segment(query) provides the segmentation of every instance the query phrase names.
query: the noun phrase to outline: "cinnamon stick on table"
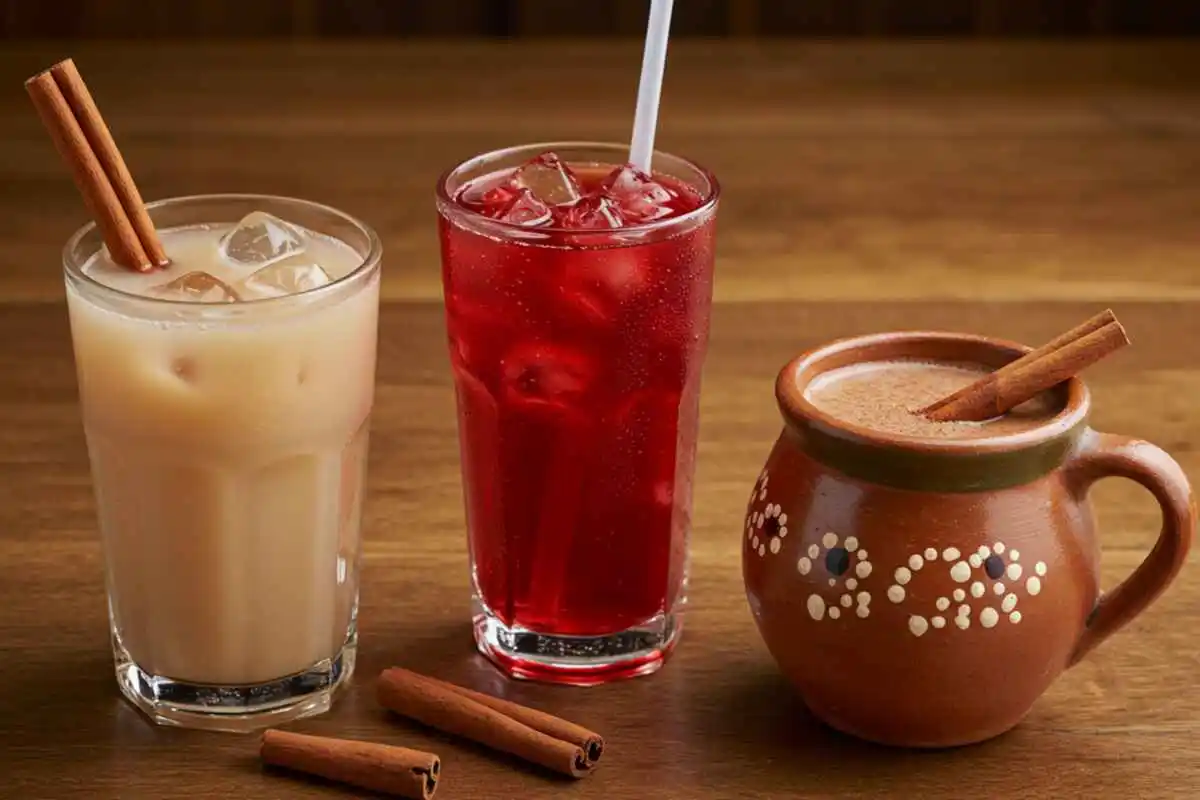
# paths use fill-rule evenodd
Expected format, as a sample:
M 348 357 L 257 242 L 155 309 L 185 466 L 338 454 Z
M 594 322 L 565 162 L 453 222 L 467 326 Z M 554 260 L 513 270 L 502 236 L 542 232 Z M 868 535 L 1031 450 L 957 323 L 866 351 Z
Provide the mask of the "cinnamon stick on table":
M 264 732 L 260 754 L 264 763 L 336 781 L 371 791 L 417 800 L 432 800 L 440 775 L 440 760 L 436 755 L 401 747 L 365 742 L 307 735 L 271 729 Z
M 447 733 L 463 737 L 575 778 L 582 778 L 591 772 L 603 750 L 603 740 L 599 735 L 557 717 L 400 668 L 384 670 L 378 680 L 377 693 L 380 704 L 391 711 Z
M 25 81 L 26 90 L 61 156 L 71 171 L 76 184 L 92 214 L 114 261 L 130 268 L 143 271 L 167 264 L 168 260 L 133 179 L 91 95 L 72 61 L 68 59 Z
M 550 714 L 484 693 L 397 667 L 387 671 L 396 674 L 405 673 L 409 679 L 423 681 L 448 689 L 489 707 L 541 733 L 578 745 L 584 752 L 587 761 L 593 764 L 602 756 L 604 741 L 600 735 L 581 726 Z
M 1106 356 L 1130 343 L 1127 333 L 1110 309 L 1106 311 L 973 383 L 921 409 L 917 413 L 936 421 L 981 421 L 998 416 L 1082 371 Z

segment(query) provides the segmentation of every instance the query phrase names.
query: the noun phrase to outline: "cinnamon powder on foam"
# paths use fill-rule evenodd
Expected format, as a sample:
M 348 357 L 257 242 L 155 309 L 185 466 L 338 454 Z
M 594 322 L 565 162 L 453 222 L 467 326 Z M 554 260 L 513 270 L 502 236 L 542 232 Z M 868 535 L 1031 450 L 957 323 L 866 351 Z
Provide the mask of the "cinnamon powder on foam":
M 987 369 L 977 366 L 909 360 L 863 362 L 818 375 L 805 390 L 805 397 L 820 410 L 842 421 L 884 433 L 921 438 L 974 438 L 1005 435 L 1027 430 L 1045 423 L 1062 409 L 1045 393 L 999 417 L 981 422 L 936 422 L 917 414 L 913 411 L 968 385 L 987 373 Z

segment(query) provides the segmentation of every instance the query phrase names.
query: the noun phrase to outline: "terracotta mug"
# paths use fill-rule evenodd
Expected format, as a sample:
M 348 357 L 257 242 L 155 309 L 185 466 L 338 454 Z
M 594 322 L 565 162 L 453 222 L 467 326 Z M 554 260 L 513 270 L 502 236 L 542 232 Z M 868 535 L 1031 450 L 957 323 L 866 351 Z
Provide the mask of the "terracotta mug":
M 861 362 L 895 359 L 966 362 L 998 367 L 1029 350 L 1015 343 L 950 333 L 890 333 L 838 341 L 795 358 L 779 374 L 775 391 L 785 424 L 750 497 L 743 533 L 743 576 L 753 615 L 770 652 L 812 712 L 835 729 L 883 744 L 924 747 L 955 746 L 984 740 L 1016 726 L 1055 677 L 1144 610 L 1176 577 L 1189 547 L 1197 513 L 1188 480 L 1176 461 L 1148 442 L 1094 431 L 1088 426 L 1089 392 L 1077 377 L 1057 388 L 1064 410 L 1035 428 L 992 438 L 916 439 L 876 432 L 835 420 L 805 399 L 805 387 L 821 372 Z M 1087 491 L 1098 479 L 1125 476 L 1147 488 L 1162 507 L 1163 525 L 1157 542 L 1140 566 L 1120 585 L 1102 596 L 1099 586 L 1099 548 Z

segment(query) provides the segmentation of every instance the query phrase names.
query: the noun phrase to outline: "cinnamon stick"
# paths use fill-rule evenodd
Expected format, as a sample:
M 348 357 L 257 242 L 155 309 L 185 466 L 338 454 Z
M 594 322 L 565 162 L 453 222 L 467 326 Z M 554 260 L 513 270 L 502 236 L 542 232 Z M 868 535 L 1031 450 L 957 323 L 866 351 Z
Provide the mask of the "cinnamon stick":
M 1129 344 L 1129 339 L 1123 327 L 1110 310 L 1106 311 L 964 388 L 916 412 L 936 421 L 981 421 L 998 416 L 1078 373 L 1115 351 Z
M 81 127 L 95 155 L 105 171 L 140 242 L 151 262 L 157 266 L 165 266 L 168 260 L 135 182 L 120 151 L 91 94 L 72 60 L 67 59 L 51 67 L 50 71 Z
M 377 685 L 377 694 L 380 704 L 391 711 L 452 735 L 460 736 L 574 778 L 581 778 L 590 773 L 595 765 L 582 745 L 543 732 L 465 694 L 439 681 L 432 680 L 403 669 L 387 669 L 380 675 Z
M 493 709 L 535 730 L 558 739 L 573 743 L 582 749 L 588 762 L 593 765 L 602 756 L 604 741 L 600 735 L 584 727 L 561 718 L 523 705 L 428 676 L 423 675 L 399 668 L 393 668 L 387 671 L 394 674 L 404 673 L 409 680 L 422 681 L 451 690 Z
M 417 800 L 431 800 L 436 790 L 440 775 L 440 760 L 436 755 L 406 748 L 374 743 L 307 735 L 272 729 L 263 733 L 260 756 L 264 763 L 336 781 L 371 791 Z
M 113 260 L 132 269 L 144 271 L 168 262 L 132 178 L 97 108 L 72 62 L 68 59 L 25 81 L 26 89 L 57 150 L 70 170 L 74 180 L 99 229 Z
M 1030 351 L 1016 360 L 1004 366 L 1013 369 L 1043 357 L 1049 353 L 1060 348 L 1108 325 L 1119 322 L 1111 309 L 1106 309 L 1072 329 L 1063 333 L 1039 347 Z

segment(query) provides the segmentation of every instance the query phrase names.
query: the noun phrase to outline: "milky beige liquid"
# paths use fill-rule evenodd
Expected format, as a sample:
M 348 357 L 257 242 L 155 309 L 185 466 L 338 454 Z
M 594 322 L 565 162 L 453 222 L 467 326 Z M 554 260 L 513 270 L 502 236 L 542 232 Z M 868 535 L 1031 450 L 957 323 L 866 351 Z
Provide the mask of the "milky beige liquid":
M 972 438 L 1006 435 L 1030 429 L 1049 421 L 1062 407 L 1051 393 L 1045 393 L 996 418 L 981 422 L 940 422 L 931 420 L 914 412 L 982 378 L 987 373 L 983 367 L 909 360 L 892 360 L 860 363 L 831 370 L 816 377 L 805 389 L 805 396 L 815 406 L 841 421 L 886 433 L 925 438 Z
M 351 289 L 347 285 L 266 302 L 215 307 L 127 301 L 68 285 L 68 301 L 84 420 L 105 554 L 112 619 L 122 645 L 145 672 L 189 683 L 243 685 L 271 681 L 309 668 L 341 650 L 357 604 L 359 533 L 375 368 L 378 274 Z M 232 284 L 244 276 L 217 257 L 216 242 L 229 225 L 160 231 L 172 268 L 143 276 L 95 257 L 84 271 L 99 282 L 139 295 L 190 270 L 206 270 Z M 364 259 L 347 245 L 329 238 L 312 238 L 307 253 L 335 279 L 354 270 Z

